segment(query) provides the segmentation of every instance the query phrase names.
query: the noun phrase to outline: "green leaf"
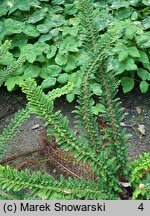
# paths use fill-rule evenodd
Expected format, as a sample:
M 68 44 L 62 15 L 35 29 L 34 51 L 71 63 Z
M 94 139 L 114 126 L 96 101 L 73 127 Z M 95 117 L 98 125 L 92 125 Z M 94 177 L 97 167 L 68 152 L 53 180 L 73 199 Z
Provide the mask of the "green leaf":
M 37 30 L 35 27 L 35 26 L 29 24 L 25 26 L 23 30 L 24 34 L 28 35 L 26 36 L 34 37 L 38 37 L 39 35 L 38 31 Z
M 64 84 L 68 82 L 69 76 L 67 73 L 62 73 L 64 74 L 60 74 L 57 79 L 58 82 L 62 84 Z
M 150 36 L 149 32 L 147 32 L 149 34 L 146 34 L 146 32 L 144 32 L 144 34 L 140 35 L 141 36 L 136 36 L 136 42 L 140 48 L 141 46 L 142 48 L 143 44 L 144 44 L 148 41 L 149 41 Z
M 125 34 L 127 38 L 131 40 L 132 38 L 133 40 L 133 36 L 134 37 L 137 30 L 137 28 L 133 25 L 131 25 L 127 27 L 125 31 Z
M 14 88 L 16 84 L 16 82 L 15 77 L 11 77 L 7 79 L 5 83 L 5 87 L 6 86 L 8 91 L 12 91 Z
M 135 10 L 132 14 L 131 19 L 132 20 L 134 21 L 137 20 L 138 16 L 137 10 L 136 12 Z
M 76 25 L 75 27 L 64 27 L 63 30 L 62 35 L 64 36 L 68 34 L 68 35 L 77 36 L 78 34 L 79 29 Z
M 102 93 L 101 85 L 97 83 L 96 83 L 92 85 L 91 88 L 94 94 L 100 96 Z
M 40 73 L 40 68 L 38 66 L 34 65 L 30 65 L 25 69 L 24 74 L 24 76 L 27 78 L 31 77 L 32 78 L 38 77 Z
M 150 16 L 146 17 L 143 21 L 142 19 L 142 25 L 145 31 L 146 30 L 150 28 Z
M 41 84 L 41 87 L 44 89 L 51 87 L 53 87 L 54 86 L 56 82 L 56 78 L 52 77 L 50 77 L 46 78 Z
M 150 63 L 149 58 L 146 52 L 145 52 L 141 50 L 138 52 L 140 52 L 140 56 L 139 60 L 143 63 L 145 64 L 149 64 Z
M 140 68 L 139 68 L 137 72 L 138 76 L 143 80 L 145 81 L 146 80 L 150 80 L 150 72 L 147 71 L 147 70 Z
M 64 67 L 63 65 L 63 70 L 66 72 L 71 72 L 72 71 L 77 67 L 77 63 L 78 59 L 75 55 L 71 54 L 73 55 L 70 54 L 68 55 L 67 56 L 67 63 Z
M 79 51 L 78 47 L 78 43 L 76 39 L 72 36 L 69 36 L 65 38 L 62 42 L 60 47 L 60 51 L 63 53 L 74 52 L 78 52 Z
M 135 47 L 128 47 L 128 51 L 130 56 L 135 57 L 140 57 L 140 55 L 139 50 Z
M 33 12 L 29 18 L 28 18 L 27 22 L 30 23 L 34 24 L 35 23 L 43 19 L 46 15 L 45 10 L 39 10 L 34 12 Z
M 133 59 L 128 59 L 126 65 L 126 70 L 128 71 L 133 70 L 137 70 L 138 69 L 136 64 L 135 64 Z
M 12 41 L 11 45 L 13 46 L 11 46 L 12 48 L 17 47 L 21 48 L 22 46 L 26 45 L 28 41 L 28 37 L 22 33 L 20 34 L 15 34 L 13 38 L 12 36 Z
M 48 41 L 52 39 L 52 35 L 48 34 L 43 34 L 45 35 L 41 35 L 38 41 L 41 42 L 43 42 Z
M 53 28 L 53 24 L 52 23 L 47 21 L 48 22 L 46 22 L 42 24 L 37 25 L 37 30 L 41 33 L 45 34 L 49 32 L 51 28 L 52 29 Z
M 147 92 L 149 88 L 149 84 L 145 81 L 141 81 L 140 84 L 140 89 L 142 93 L 147 93 Z
M 47 72 L 49 76 L 56 77 L 60 74 L 62 70 L 60 66 L 56 65 L 51 65 L 47 67 Z
M 20 56 L 26 56 L 27 61 L 31 63 L 33 63 L 36 59 L 36 54 L 37 54 L 35 49 L 33 45 L 32 44 L 28 44 L 26 45 L 21 48 L 21 52 Z
M 14 60 L 13 57 L 12 53 L 8 52 L 4 55 L 4 56 L 0 62 L 0 64 L 5 65 L 10 65 L 13 61 Z
M 48 52 L 47 53 L 46 57 L 49 59 L 50 59 L 55 56 L 57 49 L 58 48 L 54 45 L 51 45 Z
M 98 115 L 100 113 L 105 113 L 106 111 L 105 110 L 105 106 L 102 104 L 99 103 L 94 106 L 92 106 L 92 112 L 96 115 Z
M 55 59 L 56 64 L 61 65 L 61 66 L 66 64 L 67 62 L 67 56 L 64 55 L 60 52 L 58 52 Z
M 74 100 L 75 96 L 75 94 L 74 93 L 70 93 L 66 95 L 66 98 L 69 103 L 70 103 Z
M 132 90 L 134 87 L 135 82 L 133 78 L 129 77 L 124 77 L 121 79 L 121 83 L 123 87 L 123 92 L 126 93 Z
M 119 61 L 121 62 L 125 60 L 128 56 L 128 51 L 126 50 L 124 50 L 120 52 L 118 58 Z

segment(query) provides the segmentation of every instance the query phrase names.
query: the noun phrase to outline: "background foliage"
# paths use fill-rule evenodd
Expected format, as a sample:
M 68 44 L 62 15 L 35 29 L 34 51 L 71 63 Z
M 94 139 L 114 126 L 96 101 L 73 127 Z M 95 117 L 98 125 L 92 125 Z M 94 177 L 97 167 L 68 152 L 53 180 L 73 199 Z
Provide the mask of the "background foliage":
M 43 89 L 60 87 L 70 81 L 76 83 L 72 92 L 67 95 L 67 100 L 70 102 L 74 100 L 76 94 L 79 94 L 79 89 L 81 82 L 80 69 L 82 65 L 89 61 L 89 57 L 82 46 L 82 39 L 80 32 L 82 28 L 79 19 L 77 18 L 78 8 L 76 7 L 77 1 L 67 0 L 32 0 L 34 1 L 26 0 L 1 0 L 0 15 L 0 43 L 2 43 L 7 39 L 12 40 L 11 50 L 0 61 L 0 67 L 7 66 L 16 58 L 26 55 L 27 62 L 19 69 L 6 79 L 5 85 L 9 91 L 14 90 L 21 80 L 28 77 L 35 78 L 41 85 Z M 93 2 L 94 8 L 94 22 L 101 36 L 111 25 L 120 30 L 120 37 L 115 46 L 107 63 L 108 71 L 114 70 L 116 73 L 116 77 L 120 80 L 124 93 L 131 91 L 137 83 L 142 93 L 146 93 L 149 87 L 150 73 L 150 62 L 149 58 L 150 46 L 150 2 L 147 0 L 140 1 L 136 0 L 123 1 L 125 0 L 99 0 Z M 99 83 L 94 78 L 91 87 L 95 95 L 101 95 L 102 91 Z M 103 111 L 104 107 L 98 106 L 94 108 L 95 115 L 99 111 Z

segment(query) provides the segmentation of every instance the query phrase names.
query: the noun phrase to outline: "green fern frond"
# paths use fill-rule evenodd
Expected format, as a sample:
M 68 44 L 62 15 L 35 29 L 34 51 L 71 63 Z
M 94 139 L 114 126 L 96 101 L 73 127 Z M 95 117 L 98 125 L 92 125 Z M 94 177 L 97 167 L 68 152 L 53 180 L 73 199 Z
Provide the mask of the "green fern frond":
M 15 135 L 19 128 L 30 115 L 28 108 L 28 106 L 24 109 L 22 109 L 17 112 L 11 120 L 7 127 L 3 130 L 2 134 L 0 134 L 0 161 L 2 158 L 5 154 L 7 149 L 7 145 L 6 145 Z
M 78 97 L 78 106 L 76 106 L 76 110 L 73 112 L 77 113 L 77 115 L 76 119 L 78 119 L 78 121 L 76 121 L 77 125 L 81 126 L 83 129 L 84 134 L 86 138 L 90 142 L 90 146 L 95 148 L 97 152 L 98 151 L 101 150 L 101 143 L 102 143 L 99 135 L 98 128 L 95 117 L 93 115 L 91 109 L 91 96 L 92 96 L 90 88 L 90 82 L 93 78 L 92 75 L 94 76 L 96 73 L 99 67 L 103 62 L 107 55 L 108 55 L 106 50 L 110 46 L 107 44 L 111 44 L 111 36 L 112 35 L 108 34 L 107 39 L 103 40 L 100 49 L 99 47 L 99 51 L 95 52 L 91 58 L 92 59 L 88 66 L 86 66 L 84 70 L 82 75 L 81 92 L 79 96 Z
M 120 167 L 118 171 L 120 176 L 124 176 L 124 170 L 126 170 L 127 162 L 127 152 L 129 135 L 126 135 L 125 130 L 121 127 L 120 123 L 123 119 L 125 115 L 124 109 L 120 107 L 120 99 L 116 98 L 114 99 L 115 94 L 116 96 L 117 90 L 117 83 L 115 79 L 115 76 L 113 72 L 107 72 L 102 65 L 99 69 L 99 76 L 98 76 L 101 83 L 102 89 L 101 102 L 105 107 L 106 112 L 100 115 L 106 119 L 107 126 L 108 126 L 104 131 L 106 135 L 102 138 L 105 138 L 107 142 L 107 146 L 109 147 L 110 151 L 110 157 L 115 156 L 117 161 L 117 163 Z
M 135 184 L 137 180 L 138 182 L 141 178 L 142 180 L 142 177 L 148 173 L 150 173 L 150 153 L 144 153 L 144 154 L 139 156 L 138 159 L 137 159 L 132 162 L 131 162 L 130 166 L 131 164 L 132 170 L 130 180 L 131 182 Z
M 11 73 L 12 75 L 14 71 L 15 72 L 26 60 L 26 57 L 25 56 L 21 58 L 20 58 L 15 61 L 10 65 L 6 68 L 2 70 L 0 70 L 0 87 L 3 83 Z
M 20 172 L 14 169 L 12 169 L 8 166 L 4 167 L 0 166 L 0 180 L 3 190 L 11 191 L 9 190 L 18 191 L 27 188 L 33 196 L 37 196 L 41 199 L 61 199 L 65 200 L 70 199 L 102 199 L 106 200 L 111 198 L 111 194 L 104 190 L 103 189 L 100 185 L 93 181 L 89 182 L 83 179 L 80 180 L 75 178 L 73 180 L 72 178 L 64 179 L 62 176 L 59 181 L 56 180 L 51 176 L 47 174 L 35 173 L 32 174 L 27 171 L 22 171 Z
M 74 85 L 73 84 L 72 82 L 68 82 L 66 85 L 61 88 L 54 89 L 48 93 L 48 95 L 51 101 L 53 101 L 57 98 L 61 97 L 63 95 L 67 94 L 72 90 Z
M 9 49 L 11 45 L 11 41 L 7 40 L 4 42 L 5 43 L 0 46 L 0 62 L 2 60 L 4 56 L 7 52 Z
M 93 16 L 94 18 L 93 12 L 93 8 L 92 1 L 90 0 L 80 0 L 79 3 L 80 18 L 82 27 L 83 27 L 83 32 L 85 37 L 84 38 L 84 44 L 87 49 L 88 47 L 88 52 L 90 49 L 95 51 L 97 47 L 97 44 L 99 36 L 98 31 L 93 21 Z

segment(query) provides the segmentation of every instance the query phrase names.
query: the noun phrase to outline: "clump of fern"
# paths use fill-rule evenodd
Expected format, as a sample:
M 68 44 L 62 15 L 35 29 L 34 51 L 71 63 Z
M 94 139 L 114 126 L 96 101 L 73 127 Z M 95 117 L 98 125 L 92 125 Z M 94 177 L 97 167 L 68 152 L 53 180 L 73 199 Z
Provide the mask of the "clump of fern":
M 150 153 L 145 153 L 142 155 L 140 155 L 138 159 L 134 160 L 131 164 L 132 172 L 131 171 L 130 181 L 134 190 L 133 196 L 132 199 L 150 199 Z
M 84 45 L 91 59 L 88 65 L 85 64 L 81 72 L 82 76 L 82 81 L 80 91 L 78 98 L 78 104 L 74 112 L 76 113 L 76 126 L 81 129 L 81 134 L 78 136 L 69 126 L 67 118 L 62 115 L 60 111 L 54 112 L 54 100 L 62 95 L 72 91 L 73 84 L 69 83 L 62 88 L 54 90 L 46 95 L 33 79 L 23 81 L 20 85 L 23 91 L 27 96 L 28 103 L 26 109 L 18 112 L 7 127 L 0 136 L 0 145 L 1 151 L 0 160 L 4 157 L 7 141 L 11 139 L 18 129 L 21 124 L 32 114 L 36 114 L 39 119 L 45 119 L 45 125 L 47 129 L 47 135 L 54 135 L 58 144 L 60 149 L 66 152 L 70 152 L 75 161 L 89 167 L 95 177 L 84 178 L 81 171 L 80 176 L 65 178 L 61 175 L 59 181 L 45 172 L 45 174 L 38 172 L 31 174 L 28 170 L 20 171 L 13 169 L 8 166 L 0 166 L 0 185 L 5 195 L 9 196 L 9 190 L 11 195 L 16 191 L 24 192 L 25 188 L 28 191 L 30 198 L 51 199 L 120 199 L 119 194 L 121 190 L 119 183 L 119 179 L 123 177 L 126 178 L 129 164 L 127 155 L 128 139 L 129 137 L 120 125 L 120 123 L 124 117 L 124 111 L 120 106 L 120 102 L 119 98 L 115 98 L 117 92 L 118 84 L 115 79 L 115 75 L 112 71 L 107 72 L 105 65 L 109 51 L 117 37 L 115 30 L 111 29 L 101 37 L 99 36 L 96 28 L 93 23 L 93 14 L 92 1 L 82 0 L 79 3 L 79 8 L 81 21 L 84 31 Z M 99 99 L 105 107 L 105 112 L 99 116 L 106 119 L 107 127 L 100 131 L 96 122 L 96 118 L 91 111 L 91 107 L 92 93 L 90 89 L 90 83 L 94 78 L 101 85 L 103 92 Z

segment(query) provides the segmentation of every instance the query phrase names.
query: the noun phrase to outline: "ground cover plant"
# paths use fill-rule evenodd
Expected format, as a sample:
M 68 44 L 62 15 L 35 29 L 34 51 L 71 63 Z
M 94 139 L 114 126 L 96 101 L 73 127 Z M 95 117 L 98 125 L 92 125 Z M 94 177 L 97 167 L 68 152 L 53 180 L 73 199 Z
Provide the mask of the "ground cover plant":
M 5 85 L 9 91 L 15 90 L 20 81 L 28 77 L 36 79 L 41 85 L 43 89 L 51 89 L 64 86 L 69 81 L 77 83 L 73 89 L 66 97 L 69 102 L 73 101 L 80 90 L 81 80 L 80 76 L 82 65 L 90 60 L 83 47 L 81 34 L 82 26 L 78 17 L 79 11 L 77 5 L 78 1 L 66 0 L 56 1 L 40 0 L 28 1 L 10 0 L 12 1 L 2 0 L 1 2 L 0 15 L 1 19 L 0 24 L 0 42 L 2 43 L 8 39 L 12 40 L 11 50 L 0 64 L 4 65 L 8 65 L 16 58 L 26 55 L 27 59 L 26 63 L 18 70 L 5 80 Z M 93 5 L 94 9 L 93 14 L 94 24 L 97 26 L 98 32 L 101 36 L 112 25 L 116 26 L 121 32 L 112 52 L 108 59 L 107 66 L 107 70 L 114 70 L 116 73 L 116 78 L 120 80 L 124 93 L 131 91 L 134 87 L 138 85 L 142 93 L 146 93 L 149 89 L 150 71 L 149 51 L 150 45 L 149 39 L 150 31 L 149 18 L 150 14 L 149 7 L 149 1 L 141 1 L 109 0 L 105 1 L 101 0 L 94 0 Z M 100 95 L 102 90 L 94 79 L 91 83 L 91 88 L 95 95 Z M 96 110 L 102 111 L 102 106 L 98 105 Z M 96 114 L 95 108 L 94 113 Z
M 131 182 L 133 190 L 133 199 L 149 199 L 150 193 L 149 175 L 150 163 L 149 152 L 143 155 L 135 161 L 130 164 L 127 152 L 129 136 L 120 124 L 123 119 L 125 114 L 124 109 L 120 107 L 120 99 L 116 97 L 119 82 L 116 78 L 116 70 L 108 70 L 108 63 L 115 48 L 115 44 L 122 35 L 121 29 L 116 25 L 110 26 L 104 34 L 100 36 L 98 27 L 95 23 L 93 5 L 90 0 L 83 0 L 78 2 L 78 17 L 82 31 L 82 45 L 89 61 L 85 61 L 80 70 L 81 82 L 78 97 L 78 104 L 74 112 L 76 113 L 76 127 L 81 129 L 81 133 L 77 135 L 68 125 L 68 121 L 59 111 L 53 112 L 54 100 L 64 94 L 70 94 L 74 88 L 75 82 L 69 82 L 64 86 L 53 90 L 46 94 L 43 92 L 43 84 L 40 85 L 32 78 L 20 80 L 18 84 L 27 96 L 28 103 L 26 108 L 18 111 L 0 136 L 0 156 L 1 160 L 0 173 L 0 193 L 2 198 L 25 199 L 116 199 L 120 199 L 120 195 L 122 191 L 121 182 Z M 45 119 L 45 135 L 42 148 L 37 151 L 43 154 L 43 159 L 39 162 L 46 161 L 59 167 L 63 174 L 57 179 L 47 173 L 39 172 L 34 172 L 30 173 L 31 171 L 21 169 L 34 162 L 41 166 L 37 161 L 28 160 L 26 164 L 22 164 L 15 169 L 11 163 L 7 167 L 6 164 L 17 157 L 5 159 L 5 153 L 7 149 L 7 143 L 16 133 L 20 126 L 31 114 L 36 114 L 38 118 Z M 94 92 L 90 85 L 100 84 L 101 92 L 98 99 L 105 109 L 98 115 L 105 120 L 106 125 L 103 129 L 99 131 L 95 116 L 92 109 Z M 8 78 L 8 72 L 11 77 L 15 70 L 8 70 L 9 67 L 0 72 L 1 84 Z M 1 48 L 1 56 L 6 55 L 10 45 L 7 40 Z M 47 141 L 49 136 L 54 136 L 56 141 L 58 148 Z M 19 64 L 14 64 L 18 67 L 23 62 L 25 57 L 20 56 L 23 58 L 18 59 Z M 35 152 L 26 152 L 27 155 Z M 52 1 L 54 2 L 61 3 L 61 1 Z M 28 61 L 28 56 L 25 55 Z

